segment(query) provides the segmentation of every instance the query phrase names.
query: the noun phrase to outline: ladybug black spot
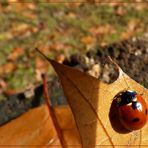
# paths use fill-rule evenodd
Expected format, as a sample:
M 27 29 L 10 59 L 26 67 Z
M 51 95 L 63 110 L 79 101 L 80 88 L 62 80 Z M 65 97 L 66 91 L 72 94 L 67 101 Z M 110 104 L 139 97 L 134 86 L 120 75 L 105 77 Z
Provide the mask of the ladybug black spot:
M 146 116 L 148 112 L 146 108 L 145 112 Z
M 139 122 L 141 120 L 139 118 L 135 118 L 131 121 L 134 122 Z

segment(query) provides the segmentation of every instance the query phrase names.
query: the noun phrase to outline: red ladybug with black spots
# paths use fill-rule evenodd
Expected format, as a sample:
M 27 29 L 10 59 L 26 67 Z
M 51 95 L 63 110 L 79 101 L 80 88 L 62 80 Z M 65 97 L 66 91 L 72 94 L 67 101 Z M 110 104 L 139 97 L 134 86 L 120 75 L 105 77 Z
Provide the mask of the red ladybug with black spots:
M 119 118 L 121 122 L 125 128 L 131 131 L 135 130 L 139 130 L 140 129 L 147 123 L 148 115 L 148 110 L 147 105 L 145 101 L 142 96 L 143 95 L 138 94 L 134 91 L 128 90 L 125 91 L 120 93 L 119 94 L 116 98 L 117 105 L 119 116 Z

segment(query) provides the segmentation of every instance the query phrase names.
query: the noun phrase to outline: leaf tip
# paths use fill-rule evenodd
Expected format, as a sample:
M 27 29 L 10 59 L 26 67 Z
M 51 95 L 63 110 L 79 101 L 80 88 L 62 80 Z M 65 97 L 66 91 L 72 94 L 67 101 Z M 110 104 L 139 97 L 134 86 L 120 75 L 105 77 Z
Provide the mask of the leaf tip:
M 119 73 L 119 77 L 122 76 L 124 72 L 123 71 L 119 65 L 109 56 L 108 57 L 109 61 L 114 64 L 117 69 Z
M 36 46 L 35 50 L 41 55 L 48 61 L 51 62 L 52 60 L 46 56 L 42 51 L 41 53 L 41 49 L 40 51 Z

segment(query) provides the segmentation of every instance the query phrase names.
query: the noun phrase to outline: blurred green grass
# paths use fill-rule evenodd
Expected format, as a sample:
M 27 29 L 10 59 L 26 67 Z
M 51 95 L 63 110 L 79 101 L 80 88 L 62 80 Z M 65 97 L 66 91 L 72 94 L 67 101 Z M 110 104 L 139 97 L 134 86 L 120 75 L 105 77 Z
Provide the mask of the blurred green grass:
M 147 30 L 148 20 L 148 14 L 147 7 L 142 7 L 144 8 L 138 10 L 137 6 L 138 4 L 129 4 L 118 6 L 112 6 L 109 4 L 97 5 L 91 5 L 86 3 L 79 5 L 67 3 L 46 3 L 42 2 L 30 3 L 25 3 L 21 5 L 17 5 L 17 3 L 10 3 L 6 0 L 0 2 L 1 7 L 0 18 L 0 65 L 7 63 L 7 56 L 11 53 L 14 48 L 19 47 L 25 49 L 24 54 L 15 62 L 18 64 L 18 68 L 13 72 L 6 75 L 0 75 L 1 78 L 8 82 L 8 86 L 13 89 L 23 89 L 31 83 L 36 83 L 35 72 L 35 58 L 36 56 L 33 50 L 35 47 L 39 47 L 50 46 L 56 44 L 70 45 L 67 47 L 63 46 L 63 48 L 59 50 L 51 50 L 48 56 L 54 58 L 58 55 L 63 54 L 67 56 L 75 52 L 86 52 L 87 48 L 86 44 L 82 42 L 82 38 L 86 36 L 90 36 L 98 39 L 88 48 L 93 48 L 93 45 L 98 45 L 105 41 L 106 45 L 116 41 L 121 41 L 121 34 L 127 31 L 127 27 L 130 20 L 138 20 L 138 25 L 139 31 L 134 31 L 134 36 L 140 36 L 144 34 Z M 109 33 L 98 36 L 93 36 L 90 32 L 90 28 L 99 25 L 105 26 L 107 23 L 115 29 L 115 33 Z M 37 31 L 30 31 L 29 35 L 15 34 L 15 29 L 16 29 L 23 24 L 25 24 L 32 28 L 37 28 Z M 121 7 L 126 14 L 120 15 L 115 14 L 116 7 L 117 7 Z M 29 62 L 30 67 L 26 67 L 25 62 L 25 56 Z M 28 56 L 31 51 L 35 55 L 31 58 Z

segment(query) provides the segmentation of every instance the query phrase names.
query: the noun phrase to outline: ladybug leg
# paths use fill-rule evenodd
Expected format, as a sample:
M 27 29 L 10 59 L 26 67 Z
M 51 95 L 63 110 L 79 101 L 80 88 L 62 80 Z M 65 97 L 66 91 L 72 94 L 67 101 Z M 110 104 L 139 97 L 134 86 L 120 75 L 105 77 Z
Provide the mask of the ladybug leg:
M 140 93 L 141 97 L 142 95 L 143 97 L 145 90 L 144 86 L 143 89 L 142 93 Z

